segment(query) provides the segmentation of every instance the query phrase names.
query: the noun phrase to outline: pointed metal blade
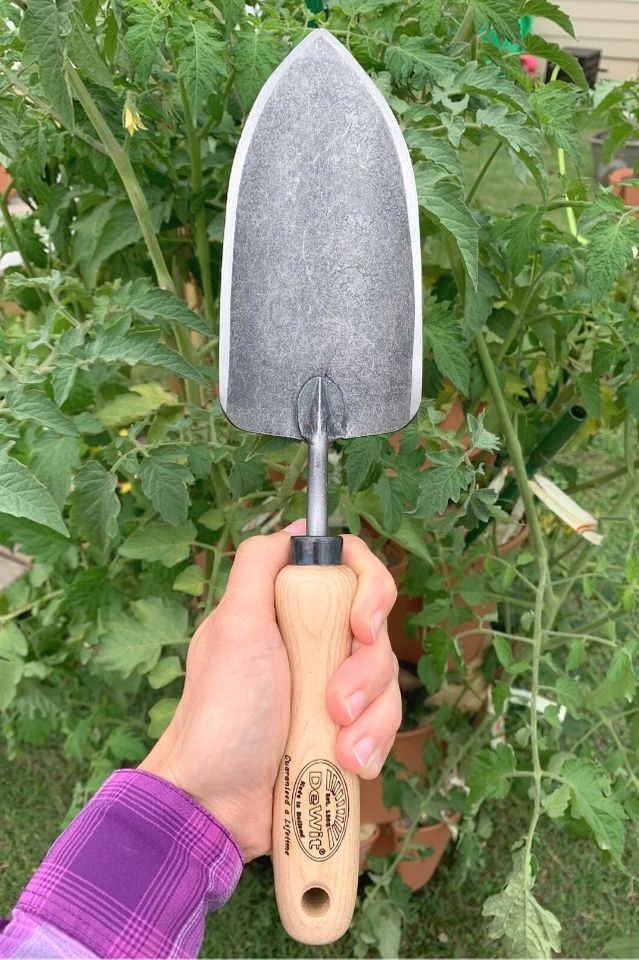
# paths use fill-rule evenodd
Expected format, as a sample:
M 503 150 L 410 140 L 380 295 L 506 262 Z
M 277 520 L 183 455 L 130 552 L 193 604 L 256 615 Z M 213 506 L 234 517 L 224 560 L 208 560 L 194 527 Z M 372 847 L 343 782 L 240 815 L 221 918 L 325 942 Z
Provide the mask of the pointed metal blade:
M 343 397 L 344 415 L 338 419 L 341 438 L 400 430 L 415 414 L 421 394 L 421 267 L 417 198 L 410 158 L 400 129 L 383 97 L 350 53 L 326 30 L 316 30 L 294 49 L 265 84 L 248 118 L 237 149 L 230 179 L 223 252 L 220 337 L 220 403 L 234 425 L 250 431 L 300 439 L 297 398 L 308 380 L 321 376 L 336 385 Z

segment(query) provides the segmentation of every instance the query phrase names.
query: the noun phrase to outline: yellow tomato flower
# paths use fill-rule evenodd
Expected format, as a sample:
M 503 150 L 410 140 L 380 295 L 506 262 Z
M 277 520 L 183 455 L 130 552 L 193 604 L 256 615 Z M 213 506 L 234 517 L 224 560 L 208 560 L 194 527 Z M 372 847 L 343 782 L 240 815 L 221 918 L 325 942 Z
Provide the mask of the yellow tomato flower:
M 127 437 L 128 435 L 128 431 L 126 428 L 122 428 L 118 431 L 118 435 L 121 437 Z
M 125 494 L 130 492 L 132 488 L 131 482 L 126 481 L 119 484 L 120 493 Z
M 142 120 L 138 110 L 134 105 L 127 101 L 124 105 L 122 122 L 129 135 L 133 136 L 137 130 L 142 129 L 143 131 L 147 129 Z

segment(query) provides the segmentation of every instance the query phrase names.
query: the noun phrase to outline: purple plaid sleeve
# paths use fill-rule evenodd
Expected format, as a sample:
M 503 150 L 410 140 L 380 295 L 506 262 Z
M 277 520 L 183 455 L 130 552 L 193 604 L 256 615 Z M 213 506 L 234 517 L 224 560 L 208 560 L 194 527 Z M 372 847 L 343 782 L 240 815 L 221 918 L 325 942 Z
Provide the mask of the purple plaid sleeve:
M 223 905 L 233 893 L 242 869 L 242 857 L 228 830 L 184 792 L 153 774 L 138 770 L 119 770 L 114 773 L 54 844 L 21 895 L 12 921 L 0 937 L 0 956 L 20 956 L 3 950 L 3 940 L 10 941 L 11 928 L 22 913 L 52 926 L 102 958 L 122 957 L 195 958 L 202 943 L 206 913 Z

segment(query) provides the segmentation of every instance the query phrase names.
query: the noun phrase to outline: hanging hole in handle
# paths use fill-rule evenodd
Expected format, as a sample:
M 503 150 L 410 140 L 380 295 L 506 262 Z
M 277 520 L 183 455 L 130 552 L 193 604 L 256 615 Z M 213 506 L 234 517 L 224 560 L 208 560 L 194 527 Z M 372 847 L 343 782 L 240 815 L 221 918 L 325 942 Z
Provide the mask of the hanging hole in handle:
M 328 911 L 330 904 L 330 897 L 327 891 L 322 887 L 314 886 L 307 889 L 302 896 L 302 905 L 306 913 L 310 916 L 317 917 L 321 917 Z

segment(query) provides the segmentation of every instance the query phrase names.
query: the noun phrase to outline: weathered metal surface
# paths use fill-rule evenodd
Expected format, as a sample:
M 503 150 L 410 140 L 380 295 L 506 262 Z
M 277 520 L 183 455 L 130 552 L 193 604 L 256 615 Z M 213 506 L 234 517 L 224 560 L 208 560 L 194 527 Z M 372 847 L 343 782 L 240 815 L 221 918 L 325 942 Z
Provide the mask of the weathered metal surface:
M 220 399 L 228 418 L 241 429 L 301 439 L 297 395 L 312 377 L 326 378 L 338 386 L 345 404 L 340 436 L 349 437 L 399 430 L 416 413 L 421 391 L 421 275 L 417 202 L 410 157 L 398 126 L 384 98 L 347 50 L 325 30 L 316 30 L 297 46 L 267 82 L 248 117 L 236 154 L 229 186 L 223 256 L 220 345 Z

